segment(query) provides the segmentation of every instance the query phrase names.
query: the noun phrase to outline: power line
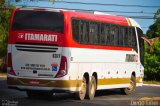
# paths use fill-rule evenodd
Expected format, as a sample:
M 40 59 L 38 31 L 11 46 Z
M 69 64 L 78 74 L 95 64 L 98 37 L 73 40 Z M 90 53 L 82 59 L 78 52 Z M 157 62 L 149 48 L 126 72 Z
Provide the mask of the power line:
M 80 2 L 76 2 L 62 1 L 54 1 L 57 3 L 62 3 L 75 4 L 79 4 L 92 5 L 97 5 L 110 6 L 117 6 L 130 7 L 137 7 L 150 8 L 160 8 L 160 6 L 154 6 L 140 5 L 130 5 L 116 4 L 108 4 L 102 3 L 104 4 L 100 3 L 92 3 Z
M 146 12 L 140 11 L 142 12 L 129 11 L 115 11 L 107 10 L 109 11 L 105 10 L 107 11 L 101 10 L 95 10 L 96 11 L 106 12 L 119 13 L 134 13 L 138 14 L 136 13 L 141 14 L 153 14 L 153 15 L 157 13 L 151 12 Z M 82 10 L 84 9 L 74 9 L 64 8 L 60 8 L 62 9 L 75 10 Z M 93 11 L 93 10 L 89 9 L 84 10 L 86 11 Z M 7 8 L 0 8 L 2 10 Z M 36 7 L 34 6 L 28 6 L 31 7 Z M 49 8 L 47 7 L 42 7 L 45 8 Z M 18 5 L 16 6 L 20 6 L 22 5 Z M 40 6 L 35 6 L 38 7 Z
M 107 12 L 111 12 L 115 13 L 113 12 L 118 13 L 142 13 L 151 14 L 155 14 L 157 13 L 147 12 L 140 12 L 128 11 L 129 12 L 125 11 L 112 11 L 102 10 L 98 10 L 84 9 L 76 9 L 64 8 L 58 8 L 61 9 L 76 10 L 78 10 L 82 11 L 80 10 L 85 11 L 94 11 Z
M 102 12 L 113 12 L 117 13 L 124 12 L 124 11 L 111 11 L 97 10 L 93 10 L 81 9 L 77 9 L 63 8 L 55 8 L 58 9 L 73 10 L 80 11 L 84 11 L 88 12 L 86 11 L 91 12 L 97 11 Z M 156 19 L 152 17 L 154 16 L 136 16 L 122 15 L 116 15 L 118 16 L 122 16 L 131 18 L 140 19 Z M 0 10 L 5 10 L 10 8 L 0 8 Z M 39 7 L 40 6 L 28 6 L 31 7 L 38 7 L 39 9 Z M 47 7 L 40 7 L 40 8 L 49 8 Z M 128 11 L 127 13 L 129 13 Z M 125 13 L 126 13 L 127 12 L 125 12 Z
M 140 19 L 156 19 L 152 17 L 154 16 L 136 16 L 122 15 L 118 15 L 116 16 L 121 16 L 133 18 Z M 71 10 L 84 11 L 92 12 L 96 11 L 103 12 L 108 12 L 108 11 L 94 10 L 80 9 L 76 9 L 62 8 L 56 8 L 58 9 L 62 9 Z M 113 12 L 118 12 L 116 11 L 112 11 Z M 110 12 L 111 12 L 111 11 L 110 11 Z
M 140 28 L 148 29 L 150 27 L 142 27 Z

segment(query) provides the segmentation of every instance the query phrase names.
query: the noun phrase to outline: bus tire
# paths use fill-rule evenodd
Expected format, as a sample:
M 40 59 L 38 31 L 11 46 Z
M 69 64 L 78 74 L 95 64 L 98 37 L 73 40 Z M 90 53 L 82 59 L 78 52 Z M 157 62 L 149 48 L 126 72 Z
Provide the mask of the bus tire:
M 86 82 L 86 78 L 84 76 L 82 82 L 80 89 L 80 91 L 79 92 L 74 95 L 76 95 L 76 99 L 80 100 L 84 100 L 86 93 L 86 86 L 87 86 Z
M 96 89 L 96 80 L 94 76 L 93 77 L 92 75 L 91 80 L 87 85 L 87 91 L 86 98 L 90 100 L 94 100 L 93 99 L 95 95 Z
M 122 87 L 121 92 L 126 95 L 133 94 L 135 90 L 136 84 L 136 77 L 133 75 L 132 74 L 130 81 L 130 86 L 127 88 L 123 88 Z

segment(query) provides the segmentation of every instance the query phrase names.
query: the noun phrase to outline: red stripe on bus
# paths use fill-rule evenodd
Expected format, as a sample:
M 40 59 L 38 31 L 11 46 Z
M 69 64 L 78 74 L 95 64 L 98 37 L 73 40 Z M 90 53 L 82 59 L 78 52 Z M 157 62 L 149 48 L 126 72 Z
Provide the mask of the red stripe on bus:
M 129 26 L 128 22 L 126 18 L 121 16 L 108 15 L 94 14 L 90 14 L 77 12 L 67 11 L 61 11 L 63 14 L 71 18 L 78 18 L 84 20 L 82 19 L 87 20 L 93 21 L 91 20 L 95 21 L 100 22 L 103 22 L 113 24 L 115 24 L 125 26 Z

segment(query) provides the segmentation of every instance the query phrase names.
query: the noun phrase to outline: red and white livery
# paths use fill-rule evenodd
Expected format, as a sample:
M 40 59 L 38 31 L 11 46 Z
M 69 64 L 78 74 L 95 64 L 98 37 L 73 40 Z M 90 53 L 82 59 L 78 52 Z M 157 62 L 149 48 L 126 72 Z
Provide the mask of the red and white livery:
M 8 42 L 8 75 L 7 79 L 8 87 L 27 91 L 27 95 L 30 97 L 42 94 L 49 95 L 51 96 L 53 92 L 63 92 L 67 91 L 75 93 L 78 98 L 82 100 L 87 96 L 91 101 L 94 97 L 96 89 L 97 90 L 120 88 L 123 93 L 128 94 L 132 94 L 136 86 L 142 86 L 144 68 L 143 67 L 143 41 L 141 38 L 143 35 L 141 28 L 137 22 L 130 18 L 106 14 L 102 14 L 98 12 L 93 13 L 86 13 L 64 10 L 28 8 L 18 8 L 13 10 L 10 22 L 10 26 Z

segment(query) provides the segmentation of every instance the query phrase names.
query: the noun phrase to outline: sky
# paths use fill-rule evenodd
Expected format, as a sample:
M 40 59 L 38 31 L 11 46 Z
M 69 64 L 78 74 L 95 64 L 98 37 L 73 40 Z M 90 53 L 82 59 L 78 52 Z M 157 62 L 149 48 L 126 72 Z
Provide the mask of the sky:
M 13 2 L 10 2 L 11 4 L 19 6 L 20 5 L 27 5 L 29 7 L 35 6 L 38 7 L 43 7 L 60 8 L 77 9 L 97 10 L 104 11 L 115 11 L 132 12 L 139 12 L 137 13 L 129 13 L 111 12 L 104 12 L 107 13 L 115 15 L 132 16 L 145 16 L 154 17 L 154 13 L 156 12 L 159 7 L 160 10 L 160 0 L 82 0 L 58 0 L 60 1 L 77 2 L 93 3 L 108 4 L 114 4 L 129 5 L 133 5 L 150 6 L 159 6 L 155 8 L 143 7 L 138 7 L 122 6 L 104 5 L 99 5 L 79 4 L 55 2 L 56 3 L 50 2 L 48 1 L 50 0 L 20 0 L 22 1 L 17 3 Z M 141 26 L 144 33 L 145 34 L 148 29 L 148 27 L 154 23 L 154 20 L 152 19 L 142 19 L 134 18 L 140 25 Z M 8 0 L 11 1 L 15 1 L 13 0 Z M 143 14 L 146 13 L 147 11 L 147 14 Z

